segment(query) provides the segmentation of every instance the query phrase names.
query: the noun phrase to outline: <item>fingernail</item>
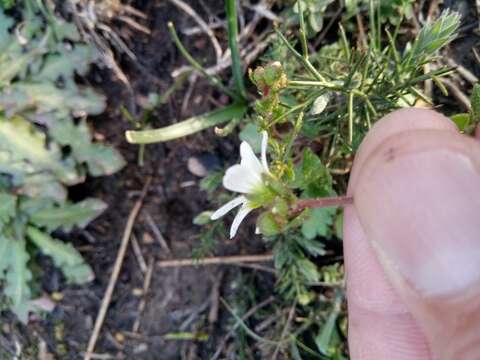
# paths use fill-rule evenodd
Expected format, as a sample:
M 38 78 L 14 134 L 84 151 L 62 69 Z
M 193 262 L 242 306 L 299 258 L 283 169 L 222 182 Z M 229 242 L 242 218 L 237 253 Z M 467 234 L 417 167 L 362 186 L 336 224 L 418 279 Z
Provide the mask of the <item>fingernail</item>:
M 431 149 L 420 153 L 412 153 L 389 157 L 386 150 L 381 162 L 365 173 L 361 175 L 354 193 L 355 204 L 363 227 L 378 255 L 381 263 L 389 268 L 387 272 L 397 274 L 424 296 L 435 296 L 452 294 L 466 289 L 480 280 L 480 176 L 476 162 L 467 155 L 447 149 Z

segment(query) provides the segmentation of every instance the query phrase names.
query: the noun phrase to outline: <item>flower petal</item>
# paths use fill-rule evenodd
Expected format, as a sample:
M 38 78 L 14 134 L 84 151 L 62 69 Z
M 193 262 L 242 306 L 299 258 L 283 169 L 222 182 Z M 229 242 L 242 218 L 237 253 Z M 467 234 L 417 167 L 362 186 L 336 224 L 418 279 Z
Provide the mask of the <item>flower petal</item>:
M 232 239 L 236 234 L 241 223 L 248 214 L 253 210 L 254 210 L 252 207 L 248 206 L 248 203 L 244 203 L 241 208 L 240 208 L 233 221 L 230 230 L 230 239 Z
M 247 167 L 252 172 L 258 175 L 259 178 L 264 171 L 262 165 L 258 159 L 250 145 L 245 141 L 240 144 L 241 165 Z
M 223 179 L 223 186 L 227 189 L 234 192 L 245 193 L 250 193 L 251 191 L 262 183 L 262 179 L 258 174 L 254 173 L 248 168 L 245 166 L 237 164 L 227 169 L 227 170 Z
M 216 220 L 227 214 L 229 212 L 234 208 L 246 202 L 248 200 L 243 196 L 239 196 L 225 204 L 213 213 L 210 218 L 212 220 Z
M 267 160 L 267 156 L 268 138 L 268 134 L 266 131 L 262 131 L 262 135 L 261 152 L 261 162 L 263 166 L 263 168 L 266 173 L 270 173 Z

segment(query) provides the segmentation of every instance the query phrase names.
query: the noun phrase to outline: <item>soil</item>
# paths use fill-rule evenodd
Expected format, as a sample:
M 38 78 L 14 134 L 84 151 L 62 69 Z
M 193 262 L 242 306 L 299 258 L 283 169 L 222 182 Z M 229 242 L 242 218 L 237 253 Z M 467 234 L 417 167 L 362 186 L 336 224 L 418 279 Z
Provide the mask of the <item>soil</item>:
M 206 193 L 199 189 L 200 178 L 192 174 L 187 168 L 188 158 L 210 154 L 221 165 L 237 162 L 237 144 L 232 140 L 215 136 L 211 130 L 169 143 L 149 145 L 146 149 L 144 167 L 137 164 L 138 147 L 126 143 L 124 132 L 131 127 L 118 110 L 123 103 L 134 113 L 141 114 L 140 105 L 152 91 L 160 94 L 173 84 L 171 73 L 174 69 L 186 64 L 170 39 L 166 21 L 173 21 L 179 29 L 194 26 L 193 22 L 182 12 L 164 0 L 134 2 L 130 4 L 148 15 L 148 27 L 153 32 L 149 36 L 119 25 L 118 30 L 138 59 L 134 61 L 123 55 L 120 65 L 130 80 L 133 91 L 129 90 L 106 69 L 97 69 L 90 75 L 89 82 L 109 98 L 108 110 L 101 116 L 90 120 L 97 136 L 119 149 L 127 161 L 126 168 L 113 176 L 89 179 L 85 184 L 70 189 L 71 197 L 76 200 L 91 197 L 100 198 L 109 205 L 109 209 L 83 231 L 78 230 L 68 237 L 93 268 L 97 279 L 85 286 L 67 286 L 59 272 L 51 264 L 48 258 L 39 258 L 44 271 L 43 290 L 49 294 L 59 293 L 62 297 L 54 311 L 43 319 L 32 321 L 28 327 L 14 323 L 7 313 L 3 318 L 6 326 L 0 339 L 5 350 L 14 352 L 14 339 L 18 339 L 25 355 L 29 346 L 34 348 L 40 337 L 47 343 L 47 351 L 57 359 L 81 359 L 92 331 L 99 307 L 110 277 L 128 215 L 148 178 L 152 180 L 140 214 L 135 222 L 133 234 L 138 241 L 143 257 L 147 263 L 173 258 L 191 258 L 200 228 L 192 224 L 192 220 L 198 213 L 215 205 L 208 202 Z M 217 306 L 218 294 L 230 291 L 228 285 L 242 270 L 236 267 L 204 266 L 164 269 L 154 268 L 151 284 L 145 297 L 138 291 L 143 288 L 144 276 L 130 244 L 96 348 L 94 353 L 110 355 L 114 359 L 207 359 L 216 349 L 216 344 L 225 336 L 228 316 L 221 311 L 218 320 L 212 324 L 207 318 L 212 306 Z M 199 80 L 194 87 L 186 111 L 181 110 L 188 83 L 153 113 L 152 127 L 161 127 L 178 121 L 189 116 L 211 110 L 220 102 L 225 101 L 204 82 Z M 215 248 L 215 255 L 244 254 L 256 254 L 264 252 L 262 242 L 244 235 L 253 233 L 245 230 L 233 241 L 226 240 Z M 213 51 L 203 36 L 182 36 L 189 50 L 206 62 L 214 60 Z M 202 17 L 223 16 L 223 0 L 205 0 L 188 2 Z M 192 341 L 164 340 L 164 334 L 181 332 L 206 332 L 209 336 L 208 341 Z M 167 242 L 170 253 L 158 242 L 149 220 L 152 220 Z M 273 292 L 273 276 L 263 275 L 266 279 L 266 291 Z M 138 318 L 140 322 L 139 331 L 134 334 L 131 329 Z M 143 313 L 139 313 L 139 306 L 143 298 L 146 302 Z

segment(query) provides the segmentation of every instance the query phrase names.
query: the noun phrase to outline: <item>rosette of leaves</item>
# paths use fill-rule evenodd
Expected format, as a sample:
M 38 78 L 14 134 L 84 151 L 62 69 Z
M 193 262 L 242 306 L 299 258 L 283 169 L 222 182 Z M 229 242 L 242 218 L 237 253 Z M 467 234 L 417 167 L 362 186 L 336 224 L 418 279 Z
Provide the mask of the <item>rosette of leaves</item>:
M 27 321 L 29 311 L 34 311 L 31 300 L 35 295 L 31 285 L 33 278 L 30 265 L 38 251 L 52 258 L 54 264 L 61 269 L 68 282 L 83 283 L 93 278 L 92 270 L 72 245 L 62 242 L 51 234 L 65 234 L 73 228 L 85 226 L 106 208 L 106 204 L 97 199 L 88 199 L 75 203 L 68 200 L 67 186 L 82 183 L 87 175 L 96 176 L 112 174 L 124 166 L 124 161 L 118 152 L 109 146 L 92 141 L 92 134 L 85 120 L 87 114 L 100 114 L 105 108 L 105 99 L 90 88 L 77 86 L 74 79 L 75 75 L 84 75 L 97 57 L 95 50 L 81 41 L 75 26 L 55 16 L 54 11 L 38 2 L 26 2 L 21 19 L 15 20 L 0 11 L 0 279 L 3 284 L 3 299 L 22 321 Z

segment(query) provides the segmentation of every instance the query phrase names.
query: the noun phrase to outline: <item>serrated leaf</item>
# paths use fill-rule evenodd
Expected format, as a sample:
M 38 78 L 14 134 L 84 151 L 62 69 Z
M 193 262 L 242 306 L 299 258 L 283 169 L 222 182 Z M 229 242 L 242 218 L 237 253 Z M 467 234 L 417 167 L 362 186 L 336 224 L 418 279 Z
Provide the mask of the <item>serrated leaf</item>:
M 90 88 L 77 89 L 72 87 L 62 89 L 58 88 L 52 83 L 47 82 L 37 83 L 20 82 L 13 85 L 6 90 L 0 99 L 0 106 L 10 111 L 17 112 L 28 108 L 35 107 L 37 112 L 44 113 L 55 111 L 62 116 L 69 116 L 71 112 L 80 113 L 85 113 L 95 115 L 102 113 L 105 107 L 105 98 Z
M 85 75 L 90 65 L 97 57 L 95 49 L 93 47 L 85 45 L 77 45 L 72 49 L 68 50 L 64 48 L 57 54 L 48 55 L 45 59 L 40 72 L 32 77 L 32 80 L 39 81 L 48 81 L 55 82 L 61 77 L 64 81 L 69 79 L 73 80 L 75 74 L 81 75 Z
M 16 117 L 11 119 L 0 118 L 0 152 L 9 153 L 8 163 L 25 162 L 30 166 L 30 171 L 50 171 L 54 173 L 64 182 L 70 184 L 76 183 L 80 180 L 73 164 L 67 164 L 62 159 L 62 154 L 58 146 L 53 143 L 47 144 L 45 134 L 35 128 L 32 124 L 20 117 Z
M 92 270 L 84 261 L 82 257 L 72 245 L 53 238 L 46 233 L 39 230 L 32 226 L 27 227 L 27 236 L 43 253 L 51 257 L 56 266 L 60 268 L 69 282 L 78 283 L 84 283 L 92 280 L 94 276 Z
M 335 208 L 319 208 L 311 210 L 309 218 L 303 223 L 302 228 L 302 234 L 308 239 L 313 239 L 317 236 L 328 237 L 331 232 L 330 227 L 333 222 L 333 217 L 335 216 L 336 210 Z
M 67 203 L 56 206 L 41 209 L 36 212 L 31 213 L 30 217 L 30 221 L 39 227 L 45 227 L 49 232 L 61 228 L 68 232 L 75 226 L 82 228 L 99 215 L 106 209 L 106 204 L 103 202 L 97 199 L 90 198 L 74 204 L 70 203 Z
M 2 227 L 2 226 L 10 220 L 10 219 L 15 217 L 16 214 L 17 196 L 6 193 L 0 193 L 0 231 Z
M 9 265 L 10 253 L 11 255 L 12 247 L 12 240 L 8 237 L 2 234 L 0 234 L 0 279 L 5 279 L 6 271 Z
M 334 194 L 332 186 L 332 179 L 328 169 L 324 166 L 319 157 L 308 148 L 304 150 L 303 161 L 295 170 L 295 181 L 294 186 L 303 190 L 302 196 L 309 198 L 330 196 Z
M 4 289 L 4 295 L 10 300 L 12 305 L 11 309 L 18 317 L 22 322 L 26 323 L 28 320 L 28 313 L 31 309 L 29 302 L 31 294 L 29 283 L 32 277 L 31 273 L 27 266 L 29 256 L 26 250 L 26 243 L 25 239 L 18 238 L 16 239 L 11 239 L 11 248 L 7 274 L 5 278 L 6 283 Z
M 86 163 L 89 171 L 90 175 L 95 176 L 111 175 L 124 167 L 125 161 L 119 152 L 113 148 L 99 143 L 92 143 L 90 131 L 86 123 L 83 121 L 76 126 L 71 119 L 60 119 L 49 122 L 50 136 L 60 144 L 65 146 L 69 146 L 72 151 L 73 157 L 80 163 Z

